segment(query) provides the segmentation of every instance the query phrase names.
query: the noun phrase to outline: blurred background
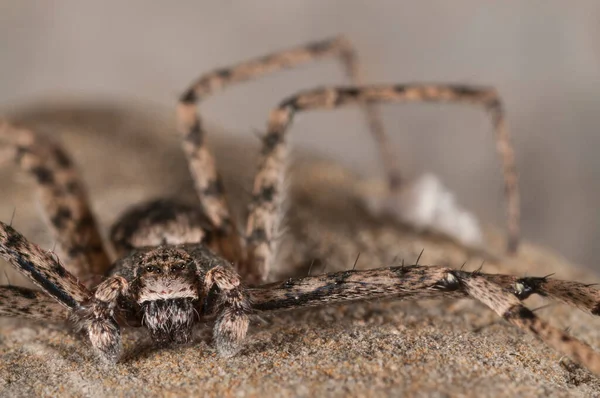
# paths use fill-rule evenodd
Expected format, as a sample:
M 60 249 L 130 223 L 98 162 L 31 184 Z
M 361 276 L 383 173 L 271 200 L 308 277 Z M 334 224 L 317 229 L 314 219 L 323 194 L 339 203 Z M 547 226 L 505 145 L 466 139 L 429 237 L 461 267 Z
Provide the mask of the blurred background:
M 526 239 L 549 246 L 573 261 L 595 268 L 600 249 L 596 242 L 600 237 L 600 111 L 600 2 L 578 1 L 576 7 L 563 1 L 485 2 L 470 0 L 429 2 L 336 0 L 179 1 L 175 2 L 119 1 L 87 2 L 65 1 L 1 1 L 0 6 L 0 110 L 25 108 L 34 102 L 64 97 L 145 104 L 172 112 L 177 96 L 201 72 L 306 42 L 344 33 L 357 47 L 370 82 L 449 82 L 494 85 L 504 98 L 517 155 L 522 195 L 523 233 Z M 435 172 L 456 193 L 460 202 L 477 213 L 483 221 L 504 226 L 505 211 L 499 161 L 495 152 L 489 120 L 482 110 L 459 105 L 383 105 L 385 121 L 406 176 L 413 177 L 427 171 Z M 233 88 L 202 105 L 205 117 L 235 137 L 249 137 L 264 128 L 269 109 L 282 98 L 298 90 L 324 84 L 345 83 L 340 68 L 331 60 Z M 312 113 L 296 120 L 292 143 L 334 158 L 366 176 L 382 175 L 374 146 L 366 132 L 364 120 L 355 108 L 332 112 Z

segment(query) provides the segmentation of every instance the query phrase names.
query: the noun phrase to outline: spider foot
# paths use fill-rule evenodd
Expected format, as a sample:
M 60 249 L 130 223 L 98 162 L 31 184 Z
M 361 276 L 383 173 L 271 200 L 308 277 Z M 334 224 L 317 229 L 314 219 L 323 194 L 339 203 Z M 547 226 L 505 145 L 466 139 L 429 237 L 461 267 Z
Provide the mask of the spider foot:
M 234 356 L 242 349 L 244 340 L 249 326 L 249 320 L 246 313 L 226 310 L 224 314 L 217 321 L 214 328 L 214 337 L 215 345 L 220 356 L 227 358 Z
M 101 360 L 110 363 L 116 363 L 120 359 L 122 352 L 122 345 L 120 328 L 112 314 L 112 311 L 108 304 L 95 301 L 83 306 L 71 316 L 71 320 L 75 326 L 75 330 L 82 331 L 89 340 L 96 353 Z
M 96 319 L 91 321 L 87 329 L 87 334 L 90 341 L 100 358 L 110 363 L 116 363 L 120 359 L 122 352 L 122 347 L 121 334 L 118 326 L 114 320 L 110 319 Z

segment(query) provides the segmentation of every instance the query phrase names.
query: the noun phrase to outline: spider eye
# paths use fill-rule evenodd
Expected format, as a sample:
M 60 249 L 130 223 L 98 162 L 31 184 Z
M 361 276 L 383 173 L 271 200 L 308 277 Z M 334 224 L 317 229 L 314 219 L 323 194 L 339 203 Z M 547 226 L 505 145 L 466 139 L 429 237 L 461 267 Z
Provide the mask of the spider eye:
M 155 266 L 150 265 L 145 267 L 145 271 L 149 273 L 154 273 L 159 274 L 162 272 L 161 269 Z
M 179 263 L 172 265 L 171 268 L 170 268 L 172 272 L 178 272 L 183 270 L 186 268 L 186 264 L 182 263 Z

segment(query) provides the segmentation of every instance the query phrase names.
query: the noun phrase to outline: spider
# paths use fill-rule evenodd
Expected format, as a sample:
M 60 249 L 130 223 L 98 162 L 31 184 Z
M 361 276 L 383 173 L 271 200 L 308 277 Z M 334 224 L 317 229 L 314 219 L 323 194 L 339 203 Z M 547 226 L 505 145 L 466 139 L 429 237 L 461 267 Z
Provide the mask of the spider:
M 44 211 L 59 247 L 59 255 L 33 244 L 8 224 L 0 221 L 0 256 L 33 281 L 42 291 L 12 286 L 0 286 L 0 315 L 48 321 L 69 320 L 86 336 L 99 357 L 113 364 L 122 356 L 121 327 L 146 327 L 157 345 L 188 343 L 195 325 L 214 319 L 214 343 L 219 354 L 228 357 L 239 352 L 248 329 L 250 315 L 363 300 L 417 300 L 431 298 L 472 298 L 487 306 L 507 321 L 531 334 L 600 375 L 600 355 L 592 348 L 542 320 L 521 302 L 534 294 L 549 297 L 596 315 L 600 315 L 600 292 L 590 285 L 544 277 L 524 277 L 468 271 L 441 266 L 400 265 L 368 270 L 349 270 L 267 283 L 279 249 L 278 241 L 285 198 L 286 133 L 296 113 L 316 109 L 332 109 L 352 104 L 363 106 L 370 130 L 378 146 L 387 176 L 387 203 L 392 206 L 406 185 L 400 176 L 375 104 L 386 102 L 458 102 L 483 106 L 490 113 L 503 166 L 508 208 L 508 253 L 517 252 L 519 240 L 519 200 L 515 162 L 500 98 L 493 88 L 443 84 L 364 85 L 353 47 L 343 38 L 333 38 L 278 52 L 202 75 L 180 98 L 177 115 L 184 150 L 201 206 L 193 206 L 174 199 L 153 200 L 130 208 L 110 230 L 111 248 L 103 242 L 83 185 L 67 152 L 56 142 L 32 130 L 7 123 L 0 124 L 0 136 L 5 139 L 17 164 L 35 179 Z M 267 130 L 262 137 L 262 148 L 243 234 L 231 214 L 214 158 L 205 143 L 206 132 L 196 109 L 197 103 L 224 87 L 329 56 L 338 56 L 354 85 L 343 87 L 323 87 L 298 93 L 282 101 L 270 114 Z M 112 261 L 111 247 L 118 260 Z

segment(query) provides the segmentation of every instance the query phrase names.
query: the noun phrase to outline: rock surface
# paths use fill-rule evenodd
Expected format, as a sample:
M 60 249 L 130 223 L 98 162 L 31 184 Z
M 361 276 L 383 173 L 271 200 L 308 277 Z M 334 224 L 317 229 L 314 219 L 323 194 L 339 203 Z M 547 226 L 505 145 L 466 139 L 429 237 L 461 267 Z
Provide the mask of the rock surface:
M 220 359 L 211 345 L 209 325 L 199 330 L 193 344 L 184 347 L 154 348 L 144 330 L 124 330 L 125 358 L 113 367 L 97 362 L 86 342 L 61 325 L 42 325 L 15 319 L 0 319 L 0 391 L 3 396 L 275 396 L 382 396 L 386 395 L 445 396 L 580 396 L 600 395 L 600 380 L 527 334 L 516 329 L 476 302 L 463 301 L 391 302 L 366 303 L 282 313 L 254 319 L 244 350 L 236 358 Z M 311 258 L 320 258 L 326 271 L 351 268 L 358 251 L 361 255 L 357 268 L 372 268 L 389 264 L 397 257 L 412 262 L 424 247 L 421 264 L 438 264 L 475 269 L 485 260 L 484 271 L 536 275 L 555 273 L 558 278 L 594 282 L 600 279 L 579 269 L 552 252 L 525 243 L 514 259 L 502 255 L 503 239 L 490 232 L 485 251 L 467 250 L 452 241 L 372 218 L 357 205 L 357 198 L 366 186 L 346 170 L 326 161 L 297 161 L 290 178 L 292 190 L 288 220 L 290 231 L 282 243 L 282 254 L 273 278 L 306 273 Z M 58 106 L 19 114 L 18 118 L 57 131 L 77 161 L 89 186 L 91 199 L 105 230 L 126 206 L 158 194 L 193 196 L 175 135 L 170 133 L 171 120 L 116 106 L 87 105 L 82 107 Z M 31 185 L 17 177 L 13 168 L 5 167 L 0 175 L 0 185 L 6 193 L 0 202 L 0 219 L 9 219 L 16 205 L 15 227 L 31 239 L 50 249 L 53 243 L 35 211 Z M 554 304 L 539 310 L 538 314 L 594 347 L 600 347 L 600 320 L 562 305 Z M 231 150 L 233 144 L 212 138 L 233 200 L 239 209 L 247 197 L 243 192 L 252 174 L 247 160 Z M 2 264 L 11 283 L 28 284 Z M 530 299 L 527 303 L 532 309 L 545 304 L 541 299 Z

